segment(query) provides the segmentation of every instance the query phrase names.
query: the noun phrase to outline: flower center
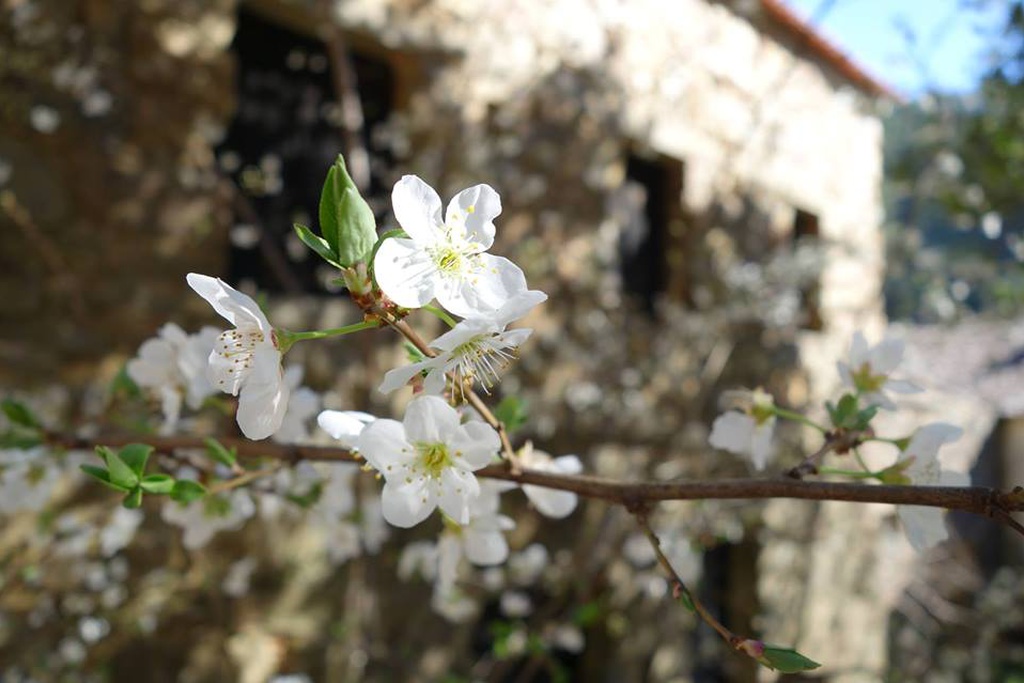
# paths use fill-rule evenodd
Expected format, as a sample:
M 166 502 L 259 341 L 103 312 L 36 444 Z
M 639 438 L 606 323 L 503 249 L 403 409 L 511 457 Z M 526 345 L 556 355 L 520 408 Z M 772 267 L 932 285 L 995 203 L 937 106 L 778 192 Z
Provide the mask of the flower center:
M 216 348 L 217 352 L 226 359 L 231 361 L 231 365 L 226 371 L 228 375 L 244 376 L 251 368 L 253 355 L 258 345 L 264 343 L 266 337 L 257 327 L 248 329 L 236 329 L 223 331 L 218 337 Z
M 416 445 L 420 458 L 420 466 L 425 473 L 431 478 L 438 479 L 444 469 L 452 465 L 452 460 L 449 454 L 447 445 L 443 443 L 438 442 L 434 443 L 421 443 Z
M 452 352 L 453 363 L 447 368 L 462 380 L 478 380 L 485 392 L 498 381 L 500 374 L 515 358 L 514 347 L 504 344 L 500 336 L 478 335 L 455 348 Z
M 887 380 L 887 376 L 882 374 L 876 375 L 872 374 L 872 369 L 869 363 L 863 363 L 861 367 L 852 373 L 852 377 L 855 387 L 860 391 L 866 393 L 873 393 L 881 390 Z
M 455 249 L 451 247 L 444 247 L 435 254 L 435 259 L 438 268 L 442 273 L 449 274 L 454 274 L 462 271 L 462 255 Z

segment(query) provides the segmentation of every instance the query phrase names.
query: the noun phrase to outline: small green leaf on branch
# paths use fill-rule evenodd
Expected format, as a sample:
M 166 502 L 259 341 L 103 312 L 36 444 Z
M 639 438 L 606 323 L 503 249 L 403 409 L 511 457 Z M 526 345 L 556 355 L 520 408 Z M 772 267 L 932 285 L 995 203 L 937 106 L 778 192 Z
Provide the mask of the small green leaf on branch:
M 348 174 L 343 158 L 339 155 L 335 163 L 329 170 L 322 190 L 319 210 L 320 228 L 324 239 L 336 257 L 337 263 L 344 267 L 367 261 L 377 241 L 376 221 L 371 209 Z
M 205 496 L 208 490 L 200 483 L 190 480 L 176 480 L 169 494 L 172 499 L 181 504 L 187 504 Z
M 41 425 L 32 412 L 21 402 L 11 399 L 4 399 L 0 404 L 0 408 L 8 419 L 14 424 L 27 428 L 36 430 L 41 429 Z
M 170 475 L 157 473 L 145 476 L 140 483 L 140 488 L 147 493 L 151 494 L 162 495 L 171 493 L 176 482 Z
M 103 459 L 107 467 L 107 473 L 112 484 L 125 490 L 130 490 L 135 488 L 139 482 L 139 477 L 133 469 L 121 458 L 119 454 L 108 448 L 103 446 L 96 446 L 96 453 Z
M 122 492 L 127 492 L 129 488 L 115 483 L 111 481 L 109 472 L 105 468 L 83 464 L 79 467 L 84 473 L 92 477 L 109 488 Z
M 233 447 L 228 449 L 215 439 L 207 437 L 204 441 L 209 455 L 215 462 L 230 467 L 234 467 L 237 461 L 237 449 Z
M 494 409 L 495 417 L 504 424 L 506 431 L 510 433 L 515 431 L 526 423 L 528 419 L 526 403 L 521 399 L 515 396 L 505 396 Z
M 309 228 L 296 222 L 293 227 L 297 235 L 301 241 L 323 259 L 330 264 L 340 268 L 342 267 L 338 262 L 338 258 L 336 254 L 329 243 L 323 238 L 314 234 Z

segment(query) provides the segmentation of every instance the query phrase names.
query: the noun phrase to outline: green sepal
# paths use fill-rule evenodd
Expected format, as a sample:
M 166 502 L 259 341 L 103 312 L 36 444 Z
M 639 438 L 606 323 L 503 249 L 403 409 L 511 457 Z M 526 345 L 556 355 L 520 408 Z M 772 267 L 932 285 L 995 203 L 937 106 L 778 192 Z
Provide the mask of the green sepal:
M 837 405 L 826 403 L 827 408 L 833 425 L 838 428 L 849 428 L 855 419 L 859 409 L 858 401 L 855 395 L 847 393 L 843 395 Z
M 329 243 L 323 238 L 314 234 L 308 227 L 295 223 L 293 227 L 297 235 L 302 242 L 328 263 L 336 267 L 341 268 L 336 254 Z
M 139 482 L 139 477 L 135 472 L 119 455 L 119 454 L 104 446 L 96 446 L 96 453 L 102 458 L 107 466 L 107 472 L 111 483 L 126 490 L 130 490 L 136 487 Z
M 176 480 L 169 494 L 172 499 L 182 504 L 187 504 L 205 496 L 208 490 L 201 484 L 195 481 L 189 480 Z
M 125 497 L 122 502 L 123 507 L 130 509 L 136 509 L 141 506 L 143 498 L 143 490 L 139 487 L 134 487 Z
M 528 419 L 528 415 L 525 402 L 521 399 L 515 396 L 510 395 L 501 400 L 494 410 L 495 417 L 504 424 L 506 431 L 510 433 L 514 432 L 525 424 Z
M 237 458 L 237 449 L 233 447 L 228 449 L 215 439 L 207 437 L 204 441 L 209 455 L 214 461 L 228 467 L 232 467 L 236 464 Z
M 810 659 L 793 649 L 765 644 L 763 654 L 757 659 L 760 663 L 767 667 L 785 674 L 801 672 L 818 668 L 822 665 Z
M 41 429 L 41 425 L 32 412 L 21 402 L 11 399 L 4 399 L 0 404 L 0 408 L 6 417 L 13 423 L 20 426 L 36 430 Z
M 105 468 L 83 464 L 79 467 L 84 473 L 92 477 L 104 485 L 120 492 L 126 492 L 130 490 L 128 487 L 118 485 L 111 481 L 109 473 Z
M 684 590 L 679 590 L 676 599 L 686 609 L 693 614 L 697 614 L 696 608 L 688 593 Z
M 329 170 L 322 190 L 319 208 L 320 229 L 323 236 L 341 266 L 347 267 L 368 259 L 377 241 L 376 221 L 371 208 L 363 198 L 348 173 L 343 158 L 340 154 Z
M 169 494 L 172 490 L 175 484 L 174 478 L 169 475 L 157 473 L 148 475 L 141 479 L 139 486 L 142 490 L 149 494 L 162 495 Z
M 130 468 L 137 478 L 141 479 L 145 470 L 146 464 L 154 449 L 153 447 L 145 444 L 137 443 L 132 443 L 121 448 L 118 454 L 121 460 Z

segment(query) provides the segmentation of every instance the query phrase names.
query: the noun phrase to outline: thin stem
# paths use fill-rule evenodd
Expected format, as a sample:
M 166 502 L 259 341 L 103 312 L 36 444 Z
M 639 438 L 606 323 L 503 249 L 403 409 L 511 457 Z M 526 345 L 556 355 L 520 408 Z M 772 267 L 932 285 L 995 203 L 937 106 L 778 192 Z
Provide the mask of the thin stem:
M 828 428 L 821 425 L 801 414 L 796 412 L 774 406 L 772 409 L 775 415 L 784 419 L 795 421 L 815 429 L 824 434 L 828 433 Z
M 684 596 L 687 602 L 693 609 L 697 616 L 714 629 L 730 647 L 734 648 L 745 639 L 735 634 L 715 618 L 685 584 L 661 548 L 660 540 L 650 525 L 647 516 L 647 508 L 642 506 L 632 511 L 638 523 L 649 542 L 657 558 L 658 563 L 669 577 L 673 585 L 673 593 L 674 597 Z
M 856 471 L 833 468 L 819 468 L 819 473 L 824 474 L 842 476 L 855 479 L 874 479 L 879 477 L 879 473 L 868 471 Z
M 858 464 L 862 467 L 865 472 L 871 472 L 871 469 L 863 458 L 863 457 L 858 448 L 853 449 L 854 456 Z M 875 476 L 877 476 L 877 473 L 871 473 Z
M 376 328 L 380 326 L 378 322 L 361 321 L 343 327 L 320 330 L 297 332 L 284 332 L 285 336 L 293 343 L 298 341 L 348 335 L 362 330 Z
M 835 435 L 827 434 L 822 446 L 816 451 L 806 457 L 800 464 L 786 472 L 787 476 L 797 479 L 802 479 L 805 475 L 818 473 L 821 460 L 838 445 L 839 440 Z
M 248 471 L 246 473 L 232 479 L 224 481 L 216 485 L 209 488 L 208 493 L 212 495 L 235 489 L 246 485 L 254 481 L 274 474 L 285 466 L 284 462 L 279 462 L 265 469 Z
M 436 316 L 452 328 L 456 326 L 457 322 L 455 319 L 442 309 L 432 305 L 426 305 L 421 308 L 426 311 Z

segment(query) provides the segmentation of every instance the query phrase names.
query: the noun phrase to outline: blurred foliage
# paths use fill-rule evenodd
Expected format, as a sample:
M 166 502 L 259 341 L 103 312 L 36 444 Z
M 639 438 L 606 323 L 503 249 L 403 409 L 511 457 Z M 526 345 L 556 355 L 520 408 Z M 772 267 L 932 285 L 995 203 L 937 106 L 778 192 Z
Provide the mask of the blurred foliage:
M 990 49 L 978 91 L 964 96 L 931 94 L 898 108 L 886 123 L 886 174 L 885 199 L 888 218 L 889 270 L 885 286 L 889 317 L 923 322 L 950 321 L 972 312 L 989 312 L 1008 317 L 1024 309 L 1024 206 L 1019 189 L 1024 185 L 1024 26 L 1024 4 L 1019 0 L 1006 2 L 1006 19 L 998 34 L 986 36 Z M 982 5 L 965 3 L 965 18 Z

